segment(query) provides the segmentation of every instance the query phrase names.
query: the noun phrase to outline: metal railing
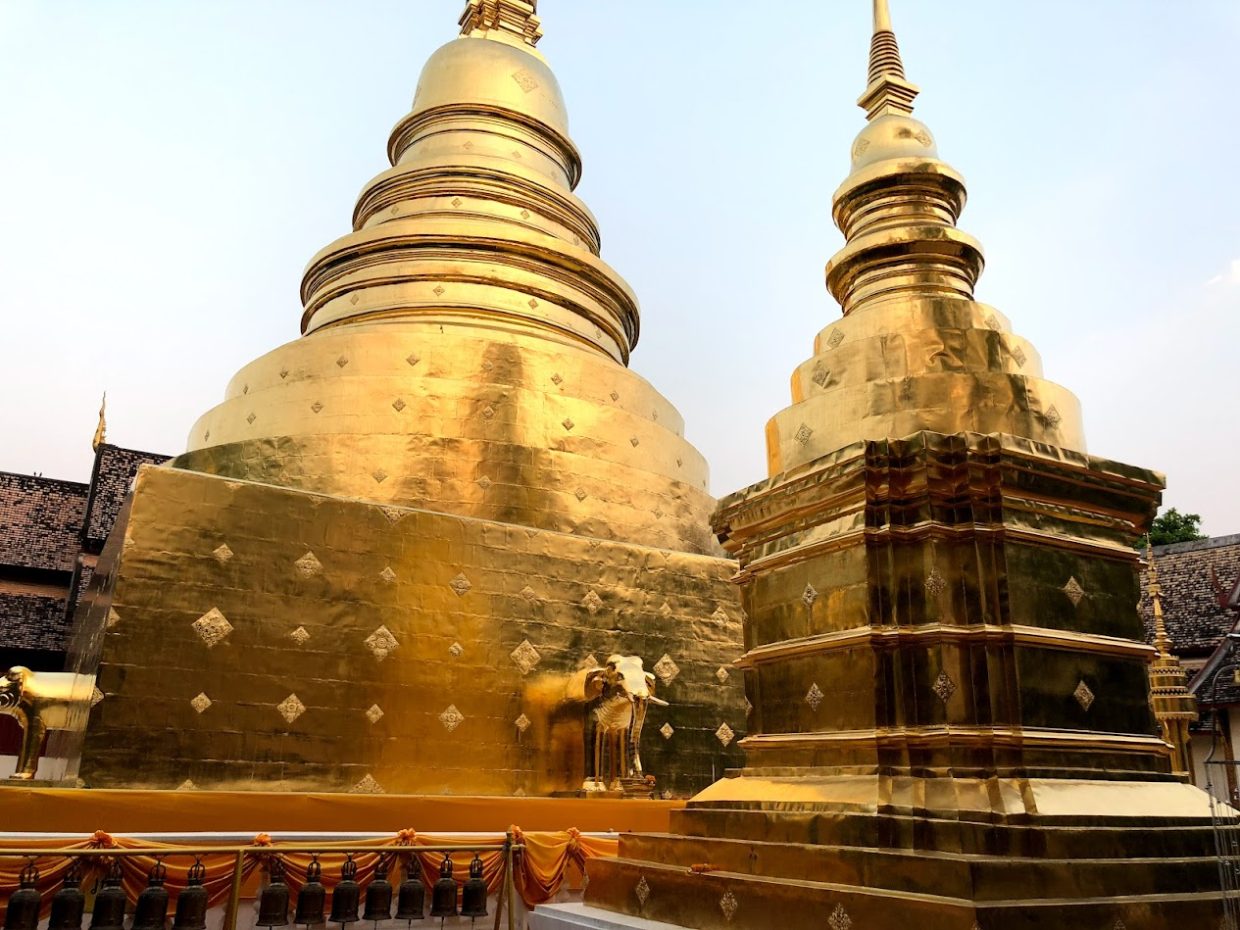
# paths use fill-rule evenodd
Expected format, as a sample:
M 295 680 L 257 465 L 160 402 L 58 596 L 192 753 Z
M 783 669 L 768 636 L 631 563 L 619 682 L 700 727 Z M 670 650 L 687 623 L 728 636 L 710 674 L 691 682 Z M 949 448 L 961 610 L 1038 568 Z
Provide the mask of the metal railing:
M 506 913 L 508 930 L 516 930 L 514 865 L 516 856 L 525 848 L 509 831 L 503 844 L 474 844 L 464 843 L 431 845 L 355 844 L 339 845 L 334 842 L 326 844 L 233 845 L 206 845 L 197 847 L 57 848 L 0 848 L 0 859 L 24 859 L 30 861 L 48 858 L 87 859 L 111 859 L 119 857 L 147 856 L 161 860 L 174 857 L 231 854 L 234 858 L 229 896 L 225 904 L 224 930 L 236 930 L 241 903 L 247 857 L 264 859 L 291 853 L 300 853 L 318 856 L 348 856 L 358 853 L 376 853 L 394 856 L 424 853 L 464 853 L 503 852 L 504 862 L 501 887 L 498 893 L 494 927 L 499 930 L 502 916 Z

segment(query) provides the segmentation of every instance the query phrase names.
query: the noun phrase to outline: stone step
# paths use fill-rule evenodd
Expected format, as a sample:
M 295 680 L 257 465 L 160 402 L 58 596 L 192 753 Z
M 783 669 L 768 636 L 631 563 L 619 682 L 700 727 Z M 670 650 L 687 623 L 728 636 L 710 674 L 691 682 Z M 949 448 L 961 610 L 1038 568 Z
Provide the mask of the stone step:
M 986 901 L 1025 897 L 1076 897 L 1092 895 L 1097 888 L 1123 883 L 1144 893 L 1171 893 L 1188 888 L 1208 888 L 1218 885 L 1217 860 L 1211 857 L 1099 860 L 1055 860 L 882 849 L 742 841 L 728 839 L 681 837 L 665 834 L 622 835 L 619 855 L 633 861 L 651 861 L 686 869 L 707 863 L 718 870 L 759 877 L 835 883 Z
M 1122 881 L 1078 899 L 1023 897 L 979 903 L 955 896 L 912 893 L 849 884 L 763 877 L 723 871 L 698 874 L 681 867 L 655 862 L 619 858 L 590 860 L 587 906 L 698 930 L 734 930 L 739 927 L 777 927 L 781 930 L 871 930 L 1010 930 L 1095 930 L 1117 926 L 1117 922 L 1144 930 L 1183 930 L 1186 926 L 1217 927 L 1223 914 L 1221 895 L 1196 889 L 1190 894 L 1137 895 Z
M 1082 818 L 1049 822 L 1031 818 L 1024 823 L 982 823 L 901 815 L 838 811 L 796 811 L 694 806 L 671 814 L 670 833 L 685 836 L 828 846 L 919 850 L 984 855 L 1059 859 L 1193 858 L 1215 855 L 1213 831 L 1208 820 L 1174 820 L 1163 818 Z

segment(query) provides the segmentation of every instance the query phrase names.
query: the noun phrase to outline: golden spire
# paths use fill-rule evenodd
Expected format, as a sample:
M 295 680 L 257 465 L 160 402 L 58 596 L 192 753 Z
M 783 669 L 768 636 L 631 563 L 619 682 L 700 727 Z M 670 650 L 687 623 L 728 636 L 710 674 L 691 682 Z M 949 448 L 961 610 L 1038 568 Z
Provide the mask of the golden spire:
M 536 12 L 537 0 L 469 0 L 460 18 L 461 35 L 505 39 L 505 34 L 519 39 L 530 46 L 535 46 L 543 34 Z
M 858 102 L 859 106 L 867 111 L 868 119 L 872 120 L 878 116 L 890 113 L 909 114 L 913 111 L 912 102 L 919 93 L 919 88 L 906 80 L 898 43 L 892 27 L 888 4 L 888 0 L 874 0 L 873 26 L 868 75 L 868 86 Z
M 96 451 L 106 442 L 106 390 L 103 395 L 99 412 L 97 427 L 92 442 L 92 450 Z
M 1174 772 L 1191 780 L 1194 776 L 1191 752 L 1189 726 L 1198 719 L 1196 698 L 1186 686 L 1186 676 L 1178 658 L 1171 653 L 1171 642 L 1166 630 L 1161 601 L 1161 588 L 1158 578 L 1152 541 L 1147 533 L 1148 580 L 1147 590 L 1151 599 L 1155 633 L 1154 642 L 1158 655 L 1149 668 L 1151 706 L 1162 731 L 1163 738 L 1172 748 L 1172 767 Z
M 1170 642 L 1166 630 L 1161 602 L 1161 588 L 1158 580 L 1157 571 L 1151 537 L 1147 534 L 1146 538 L 1149 568 L 1148 592 L 1151 598 L 1155 632 L 1155 645 L 1161 657 L 1168 658 L 1170 654 Z

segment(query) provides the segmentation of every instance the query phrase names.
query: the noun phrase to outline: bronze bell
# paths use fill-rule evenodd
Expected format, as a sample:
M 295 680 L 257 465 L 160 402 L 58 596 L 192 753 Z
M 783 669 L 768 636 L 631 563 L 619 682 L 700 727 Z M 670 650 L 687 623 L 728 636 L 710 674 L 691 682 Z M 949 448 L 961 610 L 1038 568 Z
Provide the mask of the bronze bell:
M 457 885 L 453 876 L 453 865 L 450 853 L 447 853 L 440 868 L 440 877 L 433 887 L 431 917 L 457 916 Z
M 282 861 L 277 858 L 271 858 L 269 868 L 270 881 L 261 891 L 259 903 L 259 914 L 255 922 L 255 926 L 270 927 L 281 927 L 289 925 L 288 914 L 290 899 L 290 892 L 285 880 L 285 871 Z
M 476 852 L 474 857 L 470 864 L 469 877 L 464 885 L 462 896 L 461 915 L 474 918 L 487 916 L 487 899 L 488 891 L 483 875 L 483 862 Z
M 19 888 L 10 897 L 6 914 L 4 930 L 36 930 L 39 921 L 41 905 L 41 896 L 36 887 L 39 877 L 39 873 L 32 859 L 23 868 L 19 877 Z
M 167 869 L 159 859 L 148 875 L 148 885 L 140 894 L 135 906 L 132 930 L 166 930 L 167 914 L 170 897 L 168 890 L 164 885 Z
M 123 930 L 123 926 L 127 902 L 127 897 L 122 885 L 122 873 L 119 859 L 114 859 L 111 864 L 95 897 L 90 926 L 90 930 Z
M 362 920 L 376 923 L 391 919 L 391 912 L 393 893 L 393 889 L 387 877 L 388 869 L 388 863 L 386 857 L 380 856 L 375 875 L 366 890 L 365 905 Z
M 316 855 L 307 869 L 306 881 L 298 892 L 294 923 L 307 926 L 320 924 L 324 922 L 325 889 L 321 882 L 321 866 Z
M 66 872 L 62 886 L 53 896 L 48 930 L 81 930 L 85 905 L 85 897 L 80 888 L 82 877 L 82 868 L 80 859 L 75 859 Z
M 208 891 L 202 886 L 207 871 L 201 861 L 197 859 L 188 871 L 186 888 L 180 892 L 177 898 L 172 930 L 205 930 L 208 905 Z
M 399 887 L 398 893 L 396 919 L 408 922 L 424 919 L 425 898 L 426 890 L 421 878 L 421 867 L 415 855 L 411 855 L 405 869 L 405 876 Z
M 332 894 L 330 922 L 344 924 L 359 921 L 360 888 L 355 879 L 357 867 L 350 853 L 341 869 L 341 880 L 335 887 Z

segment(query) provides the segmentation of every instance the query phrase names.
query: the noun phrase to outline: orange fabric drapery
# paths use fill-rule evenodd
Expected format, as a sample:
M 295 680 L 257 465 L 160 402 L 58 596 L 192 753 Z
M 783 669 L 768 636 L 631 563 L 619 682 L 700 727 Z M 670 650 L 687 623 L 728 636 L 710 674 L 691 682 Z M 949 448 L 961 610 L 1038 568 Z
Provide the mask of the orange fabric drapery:
M 151 854 L 119 857 L 123 876 L 123 886 L 131 903 L 135 902 L 158 858 L 167 868 L 166 884 L 173 900 L 187 884 L 187 872 L 198 858 L 207 870 L 204 882 L 212 906 L 228 898 L 235 865 L 234 852 L 175 855 L 179 849 L 208 847 L 208 842 L 191 846 L 112 836 L 99 832 L 85 839 L 21 839 L 0 841 L 0 922 L 6 914 L 8 898 L 17 888 L 26 859 L 4 856 L 4 849 L 150 849 Z M 390 836 L 315 844 L 323 871 L 322 882 L 330 890 L 339 880 L 340 869 L 350 847 L 361 845 L 383 847 L 354 853 L 358 882 L 364 885 L 372 879 L 381 856 L 389 857 L 390 877 L 394 882 L 415 859 L 429 888 L 438 878 L 445 853 L 419 850 L 423 846 L 460 845 L 462 850 L 453 853 L 454 877 L 461 885 L 466 879 L 473 846 L 503 845 L 506 834 L 419 834 L 411 829 Z M 529 908 L 548 901 L 558 893 L 571 869 L 583 870 L 587 859 L 618 854 L 618 838 L 583 836 L 578 830 L 524 832 L 514 826 L 511 830 L 517 843 L 524 845 L 515 855 L 513 881 L 517 892 Z M 285 868 L 287 882 L 294 896 L 303 883 L 313 854 L 281 851 L 281 844 L 260 833 L 253 845 L 271 849 L 247 851 L 243 861 L 243 878 L 266 866 L 267 857 L 278 856 Z M 51 897 L 61 886 L 74 857 L 61 854 L 35 857 L 44 912 L 49 911 Z M 479 853 L 489 892 L 501 891 L 505 869 L 503 851 L 493 850 Z M 109 857 L 84 859 L 84 889 L 104 874 L 110 864 Z

